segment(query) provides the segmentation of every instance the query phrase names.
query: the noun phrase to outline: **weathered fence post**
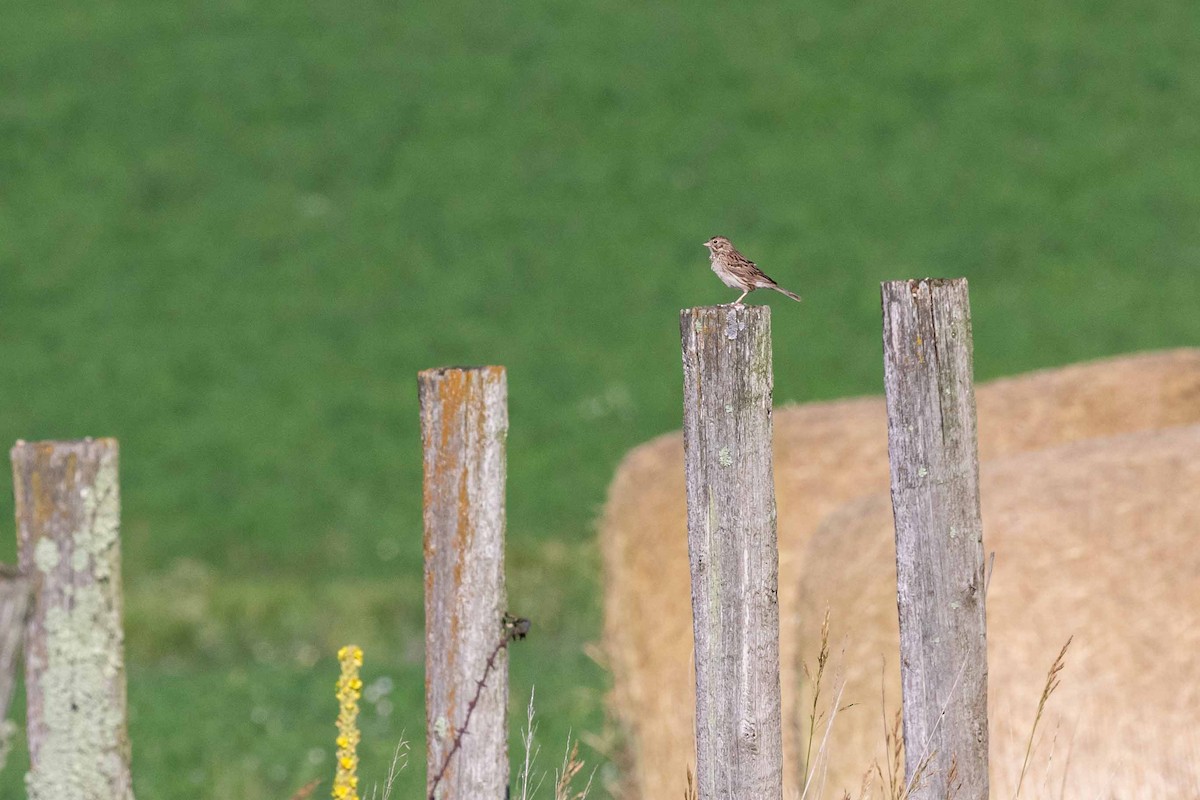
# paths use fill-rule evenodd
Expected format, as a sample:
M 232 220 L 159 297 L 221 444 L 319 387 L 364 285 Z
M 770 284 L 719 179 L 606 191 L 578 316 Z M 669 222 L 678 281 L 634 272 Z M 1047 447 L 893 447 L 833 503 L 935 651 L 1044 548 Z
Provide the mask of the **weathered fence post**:
M 988 796 L 988 745 L 984 562 L 978 476 L 972 337 L 966 279 L 885 282 L 882 286 L 883 340 L 891 481 L 896 537 L 906 779 L 916 800 L 985 800 Z
M 505 369 L 496 367 L 429 369 L 418 375 L 424 460 L 424 529 L 426 638 L 427 794 L 449 799 L 505 798 L 508 783 L 507 724 L 508 674 L 503 622 L 505 611 L 504 551 L 507 412 L 507 387 Z
M 736 305 L 685 309 L 680 316 L 684 378 L 684 433 L 689 552 L 695 637 L 697 780 L 700 800 L 716 798 L 770 800 L 782 797 L 782 757 L 776 516 L 772 463 L 772 367 L 769 307 Z
M 4 768 L 12 737 L 18 728 L 7 718 L 14 691 L 17 659 L 23 638 L 30 591 L 29 580 L 15 568 L 7 565 L 0 565 L 0 769 Z
M 85 439 L 81 441 L 17 443 L 12 452 L 20 570 L 32 583 L 33 604 L 26 628 L 25 643 L 28 737 L 31 763 L 26 782 L 30 800 L 132 800 L 129 739 L 127 733 L 119 533 L 118 443 L 113 439 Z

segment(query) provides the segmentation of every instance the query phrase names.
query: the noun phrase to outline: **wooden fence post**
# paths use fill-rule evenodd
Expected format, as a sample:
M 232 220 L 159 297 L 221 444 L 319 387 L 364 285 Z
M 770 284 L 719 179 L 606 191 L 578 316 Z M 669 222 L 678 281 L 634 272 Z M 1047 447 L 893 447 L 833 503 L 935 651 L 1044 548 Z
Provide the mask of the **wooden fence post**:
M 30 583 L 16 568 L 6 565 L 0 565 L 0 771 L 4 768 L 11 740 L 17 728 L 7 717 L 14 691 L 18 655 L 23 640 L 30 593 Z
M 967 280 L 888 281 L 882 285 L 883 341 L 891 484 L 896 536 L 906 778 L 915 800 L 985 800 L 988 796 L 988 745 L 984 559 L 980 508 L 972 343 Z
M 507 655 L 503 647 L 505 610 L 504 552 L 507 413 L 507 387 L 505 369 L 494 367 L 430 369 L 418 375 L 424 464 L 424 532 L 426 643 L 427 795 L 452 800 L 505 797 L 508 785 L 507 720 L 508 680 Z
M 30 800 L 132 800 L 129 739 L 127 734 L 119 534 L 118 443 L 113 439 L 85 439 L 81 441 L 17 443 L 12 452 L 20 570 L 32 583 L 33 605 L 26 628 L 25 643 L 28 737 L 31 763 L 26 782 Z
M 697 780 L 700 800 L 715 798 L 769 800 L 782 798 L 782 757 L 776 516 L 772 464 L 772 369 L 769 307 L 736 305 L 685 309 L 680 316 L 684 380 L 684 434 L 689 553 L 695 637 Z

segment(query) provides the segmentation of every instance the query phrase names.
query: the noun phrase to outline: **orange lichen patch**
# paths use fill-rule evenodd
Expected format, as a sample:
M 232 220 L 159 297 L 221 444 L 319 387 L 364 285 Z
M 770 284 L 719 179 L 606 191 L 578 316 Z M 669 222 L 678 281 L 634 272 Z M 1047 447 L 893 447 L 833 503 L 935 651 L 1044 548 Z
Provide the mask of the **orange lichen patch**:
M 503 380 L 505 376 L 505 368 L 498 366 L 483 366 L 468 368 L 440 368 L 422 371 L 418 376 L 422 384 L 427 383 L 436 386 L 439 404 L 443 412 L 443 424 L 441 430 L 440 450 L 444 452 L 448 446 L 451 436 L 458 427 L 448 422 L 459 420 L 462 416 L 460 410 L 472 404 L 481 404 L 484 395 L 483 387 L 488 384 Z
M 428 369 L 420 375 L 422 430 L 425 469 L 423 487 L 425 533 L 424 538 L 426 609 L 426 623 L 434 631 L 427 654 L 426 689 L 430 748 L 446 744 L 456 733 L 458 706 L 457 689 L 464 685 L 457 672 L 467 666 L 463 640 L 474 632 L 466 628 L 477 624 L 464 590 L 479 570 L 476 539 L 479 531 L 492 530 L 484 515 L 495 510 L 485 506 L 495 458 L 495 442 L 487 438 L 496 413 L 505 414 L 493 405 L 502 394 L 506 374 L 502 367 Z
M 470 383 L 468 373 L 455 371 L 441 373 L 438 385 L 438 392 L 440 407 L 442 414 L 440 433 L 440 452 L 444 454 L 450 449 L 451 436 L 459 427 L 461 423 L 462 409 L 468 405 L 467 393 Z
M 455 527 L 453 545 L 456 556 L 454 562 L 454 586 L 462 586 L 463 555 L 466 551 L 471 539 L 470 533 L 474 526 L 474 522 L 471 518 L 471 498 L 467 470 L 463 469 L 459 474 L 458 489 L 458 523 Z
M 43 528 L 49 525 L 58 507 L 54 493 L 57 486 L 62 486 L 64 495 L 68 495 L 73 487 L 73 470 L 66 474 L 65 479 L 60 479 L 53 467 L 53 449 L 45 443 L 40 443 L 35 452 L 35 466 L 31 478 L 33 505 L 33 522 L 36 527 Z M 53 473 L 55 480 L 44 482 L 43 477 Z

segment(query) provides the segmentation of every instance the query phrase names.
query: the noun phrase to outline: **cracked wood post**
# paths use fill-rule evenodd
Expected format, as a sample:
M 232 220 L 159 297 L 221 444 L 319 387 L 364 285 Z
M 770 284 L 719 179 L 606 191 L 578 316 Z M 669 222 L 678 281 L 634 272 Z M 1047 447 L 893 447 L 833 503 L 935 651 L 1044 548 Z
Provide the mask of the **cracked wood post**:
M 685 309 L 680 316 L 684 380 L 684 437 L 689 550 L 695 640 L 697 781 L 699 798 L 775 800 L 782 797 L 782 746 L 779 653 L 778 562 L 772 459 L 772 375 L 770 307 L 734 305 Z
M 471 714 L 467 730 L 438 787 L 438 799 L 504 798 L 508 787 L 507 719 L 508 681 L 507 650 L 495 651 L 503 637 L 502 621 L 506 610 L 504 563 L 506 440 L 508 427 L 506 374 L 503 367 L 431 369 L 418 374 L 424 466 L 424 555 L 426 638 L 427 796 L 453 747 L 457 732 Z M 474 708 L 468 709 L 493 654 L 496 658 Z
M 967 280 L 888 281 L 882 285 L 883 344 L 892 500 L 895 520 L 905 765 L 914 800 L 985 800 L 988 796 L 988 744 L 984 561 L 980 507 L 973 371 L 973 351 Z M 928 762 L 919 779 L 915 777 L 923 760 Z
M 28 734 L 31 767 L 26 782 L 30 800 L 132 800 L 129 739 L 127 733 L 119 533 L 118 442 L 114 439 L 85 439 L 80 441 L 17 443 L 12 452 L 19 566 L 32 583 L 32 608 L 26 628 L 25 649 Z

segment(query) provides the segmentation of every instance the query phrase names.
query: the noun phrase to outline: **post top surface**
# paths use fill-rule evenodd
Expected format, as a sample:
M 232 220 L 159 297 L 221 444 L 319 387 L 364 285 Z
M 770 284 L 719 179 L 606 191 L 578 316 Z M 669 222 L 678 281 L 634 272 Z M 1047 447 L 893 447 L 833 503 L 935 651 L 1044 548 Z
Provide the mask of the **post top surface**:
M 918 278 L 882 281 L 880 286 L 883 288 L 903 286 L 913 287 L 923 285 L 928 285 L 931 287 L 938 287 L 961 284 L 967 284 L 967 277 L 948 278 L 942 277 L 927 277 L 923 278 Z
M 418 372 L 418 385 L 425 387 L 440 387 L 444 390 L 454 387 L 485 386 L 498 386 L 507 384 L 506 367 L 488 364 L 487 366 L 449 366 L 426 369 Z
M 464 366 L 454 365 L 426 369 L 419 372 L 419 376 L 426 378 L 437 378 L 452 374 L 481 373 L 497 373 L 502 374 L 506 371 L 504 366 L 492 365 Z
M 80 439 L 64 440 L 50 440 L 28 441 L 21 439 L 16 440 L 10 452 L 11 456 L 15 458 L 19 454 L 27 452 L 37 452 L 41 450 L 62 450 L 81 449 L 94 446 L 105 448 L 119 449 L 119 440 L 114 437 L 85 437 Z
M 688 315 L 731 313 L 745 312 L 750 313 L 763 313 L 770 314 L 771 307 L 767 305 L 735 304 L 719 304 L 717 305 L 685 308 L 680 311 L 681 316 Z

